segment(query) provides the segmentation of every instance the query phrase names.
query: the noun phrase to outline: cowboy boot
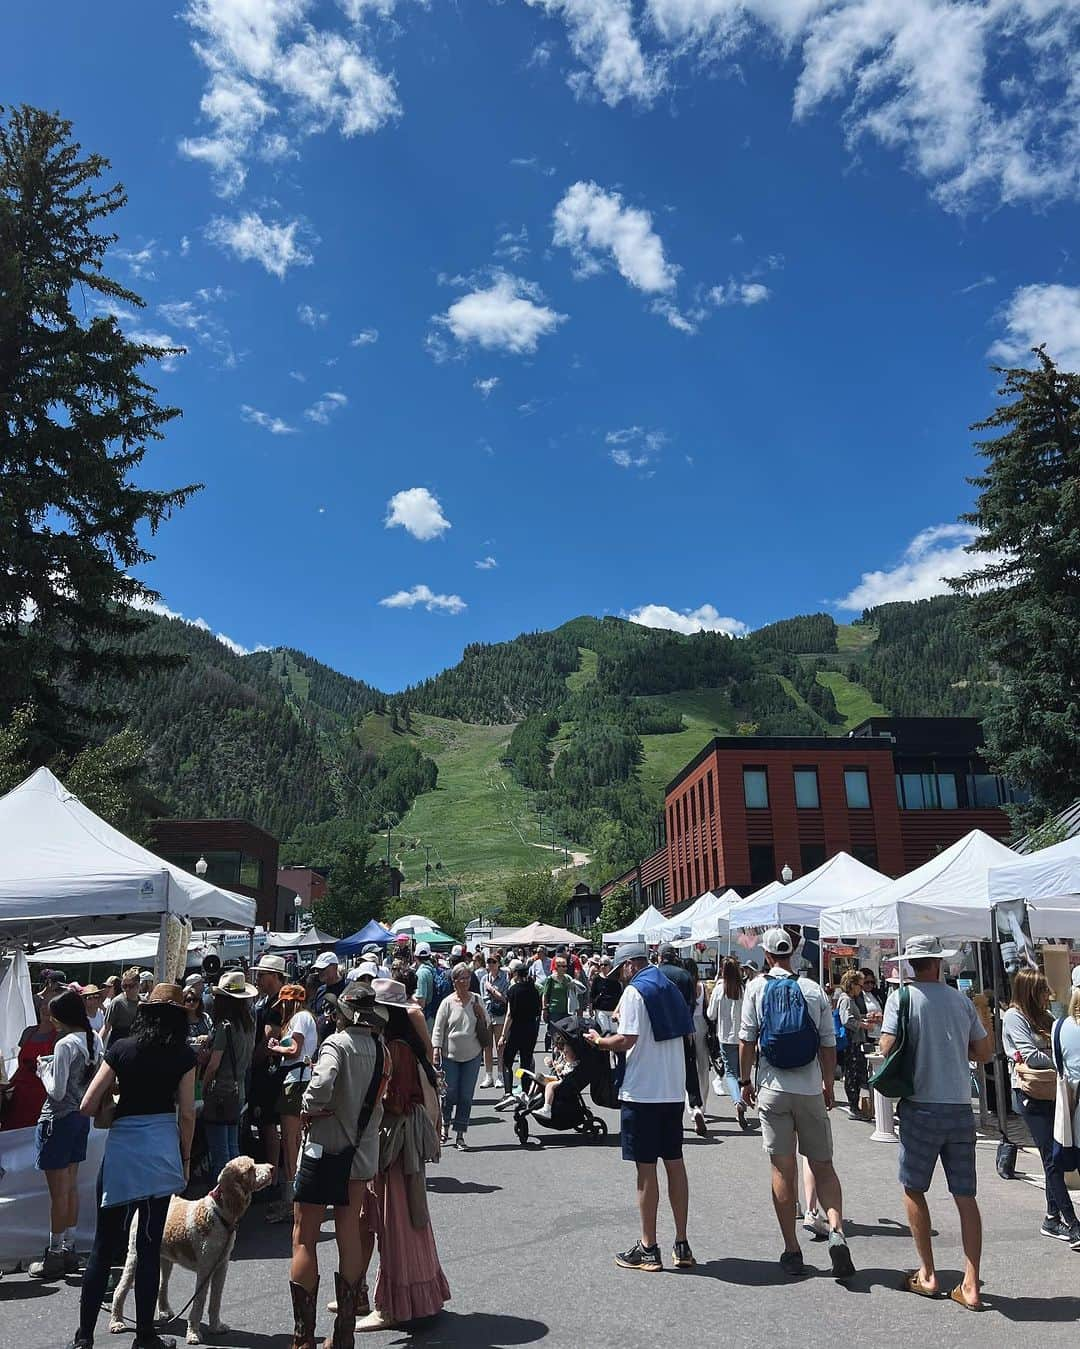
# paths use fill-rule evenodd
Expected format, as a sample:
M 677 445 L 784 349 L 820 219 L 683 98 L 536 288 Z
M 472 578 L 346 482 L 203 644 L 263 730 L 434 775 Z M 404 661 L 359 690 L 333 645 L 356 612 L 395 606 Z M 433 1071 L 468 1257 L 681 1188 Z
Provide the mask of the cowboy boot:
M 322 1349 L 353 1349 L 356 1317 L 357 1303 L 364 1290 L 363 1280 L 350 1284 L 339 1273 L 335 1273 L 336 1303 L 337 1307 L 332 1335 L 327 1337 L 322 1344 Z
M 292 1301 L 294 1320 L 293 1338 L 290 1349 L 316 1349 L 315 1334 L 315 1325 L 317 1310 L 318 1278 L 314 1289 L 309 1291 L 293 1281 L 289 1284 Z

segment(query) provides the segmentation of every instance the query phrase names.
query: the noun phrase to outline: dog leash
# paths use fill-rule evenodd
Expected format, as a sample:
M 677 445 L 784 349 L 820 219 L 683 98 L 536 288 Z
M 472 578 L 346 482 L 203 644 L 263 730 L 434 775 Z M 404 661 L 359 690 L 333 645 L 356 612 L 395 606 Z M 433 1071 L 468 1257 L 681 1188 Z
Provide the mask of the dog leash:
M 174 1312 L 172 1320 L 182 1320 L 199 1295 L 209 1284 L 218 1270 L 226 1261 L 231 1252 L 227 1244 L 225 1250 L 208 1272 L 202 1281 L 197 1281 L 195 1289 L 188 1302 L 178 1312 Z M 220 1186 L 215 1186 L 206 1196 L 214 1201 L 215 1212 L 225 1228 L 228 1235 L 235 1234 L 239 1224 L 239 1219 L 231 1225 L 226 1221 L 219 1205 L 220 1197 Z M 136 1322 L 124 1316 L 123 1323 L 132 1328 L 136 1328 Z M 111 1301 L 102 1303 L 102 1309 L 111 1309 Z

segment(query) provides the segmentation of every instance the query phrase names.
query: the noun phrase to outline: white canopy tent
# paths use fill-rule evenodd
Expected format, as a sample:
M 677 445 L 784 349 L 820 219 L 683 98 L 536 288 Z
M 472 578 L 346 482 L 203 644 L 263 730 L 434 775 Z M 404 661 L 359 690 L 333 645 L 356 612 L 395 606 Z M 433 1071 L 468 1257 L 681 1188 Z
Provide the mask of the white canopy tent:
M 718 897 L 713 891 L 707 891 L 692 902 L 679 914 L 666 919 L 660 929 L 660 940 L 674 942 L 689 937 L 694 920 L 702 916 L 710 906 L 714 905 Z
M 40 945 L 98 932 L 136 932 L 159 929 L 163 914 L 253 930 L 256 922 L 254 901 L 216 887 L 159 858 L 95 815 L 46 768 L 40 768 L 27 780 L 0 799 L 0 942 Z
M 990 903 L 1022 898 L 1039 907 L 1068 907 L 1080 901 L 1080 836 L 1076 836 L 1022 857 L 1012 853 L 1008 861 L 991 867 L 987 880 Z
M 729 914 L 734 905 L 741 902 L 741 898 L 735 890 L 729 889 L 721 894 L 713 893 L 711 904 L 703 908 L 695 917 L 690 928 L 689 938 L 691 942 L 713 941 L 727 936 L 729 931 Z
M 887 877 L 841 850 L 811 872 L 785 885 L 775 882 L 731 907 L 726 918 L 730 928 L 758 928 L 789 924 L 819 926 L 820 912 L 829 906 L 851 901 L 887 883 Z
M 993 935 L 991 909 L 987 881 L 991 867 L 1007 865 L 1017 854 L 982 831 L 974 830 L 908 874 L 850 902 L 830 907 L 820 913 L 820 929 L 831 936 L 857 936 L 929 934 L 967 940 L 989 939 Z
M 616 944 L 632 942 L 654 943 L 660 940 L 659 934 L 666 921 L 665 916 L 651 904 L 646 910 L 639 914 L 620 930 L 603 934 L 603 943 L 608 944 Z

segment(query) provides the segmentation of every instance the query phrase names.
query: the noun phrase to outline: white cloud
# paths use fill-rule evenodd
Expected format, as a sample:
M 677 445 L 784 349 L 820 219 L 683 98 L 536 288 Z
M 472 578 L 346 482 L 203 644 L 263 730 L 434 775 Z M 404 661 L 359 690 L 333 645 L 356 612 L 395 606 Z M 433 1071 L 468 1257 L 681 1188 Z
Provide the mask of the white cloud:
M 526 168 L 534 170 L 541 175 L 547 177 L 555 176 L 556 171 L 555 167 L 542 164 L 536 155 L 525 157 L 515 157 L 510 160 L 510 165 L 514 167 Z
M 650 430 L 637 425 L 608 432 L 605 437 L 605 442 L 609 447 L 610 458 L 620 468 L 629 469 L 633 468 L 642 469 L 650 466 L 670 439 L 664 431 L 656 429 Z
M 216 357 L 225 368 L 235 368 L 237 361 L 229 331 L 217 316 L 211 312 L 210 306 L 225 298 L 225 292 L 220 287 L 202 288 L 195 293 L 195 299 L 166 301 L 157 306 L 157 312 L 169 324 L 193 335 L 194 339 Z
M 504 230 L 498 238 L 494 252 L 497 258 L 513 262 L 521 262 L 530 255 L 528 228 L 523 225 L 518 231 Z
M 300 383 L 306 383 L 307 376 L 299 370 L 291 370 L 288 372 L 290 378 Z
M 332 415 L 346 406 L 348 402 L 347 396 L 340 392 L 327 392 L 313 404 L 304 411 L 305 418 L 319 425 L 324 425 L 328 424 Z
M 346 137 L 373 132 L 401 112 L 392 78 L 381 71 L 358 43 L 358 30 L 348 36 L 315 23 L 315 0 L 189 0 L 184 16 L 197 35 L 192 48 L 209 73 L 199 112 L 210 131 L 205 135 L 180 141 L 181 154 L 207 164 L 222 195 L 234 195 L 244 186 L 247 161 L 254 152 L 269 163 L 296 156 L 295 137 L 317 133 L 334 126 Z M 262 134 L 263 123 L 283 115 L 289 119 L 293 136 L 276 129 Z M 385 3 L 364 7 L 370 12 L 387 16 L 393 4 Z
M 649 104 L 665 84 L 663 70 L 658 61 L 647 58 L 634 31 L 633 16 L 630 0 L 526 0 L 530 5 L 543 8 L 547 14 L 562 18 L 567 28 L 571 50 L 589 71 L 596 89 L 608 106 L 614 106 L 626 97 Z M 572 87 L 581 90 L 582 82 L 572 82 Z
M 596 254 L 610 253 L 620 274 L 634 287 L 650 294 L 666 294 L 675 290 L 678 268 L 666 260 L 662 242 L 653 229 L 651 214 L 646 210 L 624 205 L 622 197 L 618 192 L 606 192 L 594 182 L 579 181 L 571 186 L 554 210 L 554 244 L 569 248 L 577 259 L 579 274 L 587 276 L 599 272 L 603 267 Z
M 177 369 L 179 357 L 187 353 L 187 348 L 173 339 L 170 334 L 152 329 L 133 329 L 126 330 L 126 336 L 133 342 L 159 349 L 171 348 L 176 349 L 159 359 L 159 368 L 165 372 L 172 373 Z
M 723 633 L 732 637 L 744 635 L 750 630 L 745 623 L 735 618 L 722 616 L 712 604 L 704 604 L 696 609 L 676 610 L 664 605 L 646 604 L 626 615 L 629 621 L 646 627 L 670 630 L 688 635 L 703 631 Z
M 151 240 L 137 249 L 129 249 L 114 246 L 110 251 L 111 255 L 124 262 L 134 277 L 145 280 L 156 280 L 155 266 L 157 255 L 156 240 Z
M 267 646 L 260 644 L 253 648 L 247 648 L 223 632 L 214 632 L 212 626 L 202 617 L 191 619 L 187 618 L 181 613 L 172 609 L 161 600 L 153 600 L 147 597 L 137 597 L 127 602 L 130 607 L 143 612 L 152 613 L 160 617 L 182 622 L 212 635 L 221 643 L 236 655 L 243 656 L 250 654 L 252 650 L 261 651 L 270 650 Z
M 297 317 L 301 323 L 314 329 L 325 324 L 330 317 L 328 312 L 321 312 L 316 310 L 309 303 L 302 303 L 297 306 Z
M 500 383 L 500 379 L 497 375 L 485 378 L 478 378 L 474 380 L 473 386 L 481 395 L 486 400 Z
M 489 570 L 497 568 L 498 564 L 496 559 L 489 555 L 482 559 L 476 560 L 474 564 L 477 569 L 484 570 Z
M 433 322 L 445 329 L 463 346 L 473 343 L 486 350 L 502 350 L 516 354 L 533 353 L 540 338 L 554 331 L 568 317 L 542 303 L 542 293 L 534 284 L 502 271 L 495 271 L 490 287 L 476 289 L 455 301 L 443 315 L 433 316 Z M 435 333 L 429 346 L 438 359 L 440 335 Z
M 737 282 L 731 279 L 727 284 L 713 287 L 708 294 L 712 303 L 720 307 L 735 305 L 751 307 L 769 300 L 772 293 L 768 287 L 763 284 L 755 282 Z
M 296 238 L 302 227 L 298 220 L 282 223 L 266 222 L 257 212 L 251 211 L 236 219 L 215 217 L 206 228 L 206 235 L 210 241 L 231 252 L 242 261 L 257 261 L 269 272 L 282 279 L 290 267 L 311 265 L 313 259 L 309 250 Z
M 1080 371 L 1080 288 L 1056 284 L 1035 284 L 1016 289 L 1005 309 L 1003 317 L 1007 334 L 990 346 L 989 356 L 1008 365 L 1025 365 L 1030 363 L 1032 348 L 1045 344 L 1048 354 L 1070 372 Z
M 181 257 L 187 257 L 190 250 L 190 241 L 187 235 L 181 237 L 179 244 L 179 252 Z
M 421 604 L 429 612 L 438 611 L 456 615 L 462 612 L 468 605 L 459 595 L 435 593 L 425 584 L 418 584 L 407 590 L 401 590 L 383 598 L 378 603 L 382 606 L 395 609 L 402 608 L 411 609 Z
M 983 567 L 995 559 L 993 554 L 968 554 L 964 548 L 977 537 L 977 531 L 964 523 L 934 525 L 923 530 L 908 544 L 900 561 L 892 568 L 863 573 L 858 584 L 846 595 L 832 602 L 838 609 L 858 611 L 889 602 L 918 600 L 949 592 L 945 580 Z
M 991 286 L 996 284 L 996 277 L 992 275 L 988 274 L 978 280 L 953 292 L 960 295 L 965 295 L 987 286 Z
M 361 347 L 377 343 L 379 336 L 378 330 L 374 328 L 366 328 L 359 332 L 350 339 L 350 346 L 355 347 Z
M 274 435 L 295 434 L 297 429 L 280 418 L 267 413 L 248 404 L 242 404 L 240 410 L 241 416 L 243 420 L 258 426 Z
M 426 488 L 416 487 L 397 492 L 388 503 L 384 524 L 386 528 L 401 527 L 418 540 L 426 542 L 439 537 L 452 526 L 444 515 L 438 499 Z

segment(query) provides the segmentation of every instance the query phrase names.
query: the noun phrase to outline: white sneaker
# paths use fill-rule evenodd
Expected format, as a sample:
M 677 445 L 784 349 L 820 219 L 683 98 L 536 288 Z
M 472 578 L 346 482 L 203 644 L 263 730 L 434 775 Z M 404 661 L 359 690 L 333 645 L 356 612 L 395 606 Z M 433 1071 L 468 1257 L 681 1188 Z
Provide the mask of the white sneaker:
M 489 1088 L 493 1085 L 491 1075 L 485 1073 L 479 1084 L 480 1088 Z
M 826 1215 L 815 1209 L 809 1212 L 805 1217 L 802 1225 L 804 1230 L 811 1234 L 817 1241 L 827 1238 L 830 1233 L 829 1223 Z

